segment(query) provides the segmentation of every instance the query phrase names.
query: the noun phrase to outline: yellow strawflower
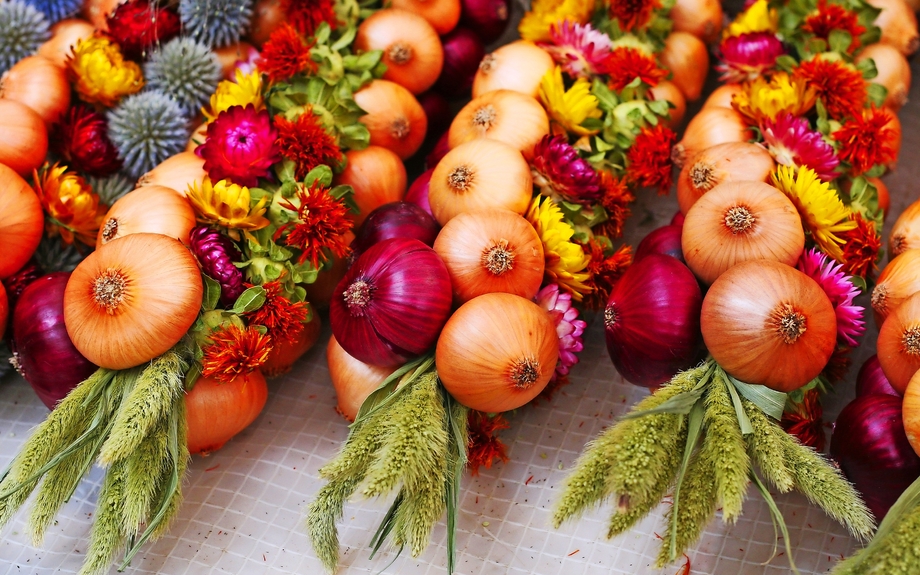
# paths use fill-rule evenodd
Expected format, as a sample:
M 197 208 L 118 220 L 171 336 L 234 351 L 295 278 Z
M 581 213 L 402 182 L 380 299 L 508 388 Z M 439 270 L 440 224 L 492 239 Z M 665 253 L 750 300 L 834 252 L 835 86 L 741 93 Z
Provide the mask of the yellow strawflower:
M 542 78 L 539 93 L 539 99 L 550 116 L 551 120 L 563 127 L 566 131 L 579 136 L 591 135 L 599 131 L 586 129 L 580 125 L 588 118 L 600 118 L 602 113 L 598 106 L 598 100 L 590 91 L 590 82 L 585 78 L 578 78 L 567 92 L 564 86 L 561 67 L 556 66 L 553 70 L 549 70 Z
M 735 20 L 724 30 L 723 35 L 724 38 L 755 32 L 776 32 L 778 28 L 778 14 L 776 10 L 769 8 L 768 0 L 758 0 L 746 10 L 737 16 Z
M 518 30 L 521 38 L 533 42 L 546 41 L 550 40 L 550 27 L 554 24 L 558 24 L 565 20 L 572 23 L 585 24 L 589 22 L 593 14 L 595 6 L 594 0 L 533 0 L 530 11 L 525 13 L 519 24 Z
M 235 81 L 224 80 L 219 83 L 215 92 L 211 95 L 209 108 L 201 108 L 202 112 L 209 122 L 214 121 L 220 113 L 234 106 L 246 106 L 251 103 L 257 112 L 265 108 L 262 93 L 262 84 L 261 75 L 257 70 L 248 75 L 236 69 Z
M 67 166 L 55 166 L 47 167 L 37 173 L 33 188 L 41 201 L 43 208 L 48 215 L 46 229 L 49 235 L 60 235 L 65 244 L 73 244 L 75 239 L 89 246 L 95 246 L 98 231 L 107 210 L 105 205 L 99 203 L 99 198 L 81 176 L 73 172 L 67 172 Z
M 836 260 L 842 262 L 843 254 L 840 247 L 845 241 L 834 234 L 854 229 L 857 225 L 856 221 L 850 219 L 850 210 L 841 201 L 836 192 L 829 187 L 828 183 L 822 181 L 812 169 L 805 167 L 798 168 L 780 165 L 772 175 L 773 184 L 790 198 L 798 211 L 806 231 L 809 232 L 819 249 Z
M 590 279 L 590 274 L 585 271 L 591 259 L 578 244 L 570 241 L 574 233 L 574 229 L 564 221 L 562 212 L 552 199 L 537 196 L 525 216 L 537 232 L 544 246 L 545 264 L 545 273 L 562 288 L 571 293 L 573 298 L 580 301 L 592 288 L 584 283 Z
M 764 118 L 775 119 L 781 114 L 789 113 L 796 117 L 804 115 L 813 106 L 816 99 L 815 90 L 802 78 L 790 75 L 784 72 L 778 72 L 768 80 L 761 76 L 753 80 L 744 83 L 741 90 L 733 96 L 732 103 L 733 107 L 755 124 L 760 124 Z
M 239 235 L 231 230 L 244 230 L 244 234 L 249 232 L 267 227 L 270 222 L 264 215 L 267 209 L 268 196 L 263 197 L 252 207 L 249 188 L 221 180 L 213 185 L 209 177 L 205 177 L 200 188 L 197 183 L 190 184 L 187 195 L 200 221 L 229 228 L 234 239 L 239 239 Z
M 133 61 L 125 60 L 117 44 L 104 37 L 93 36 L 77 42 L 73 49 L 73 55 L 68 61 L 69 75 L 80 98 L 89 103 L 98 103 L 108 107 L 114 106 L 122 97 L 140 91 L 144 84 L 143 74 L 139 65 Z

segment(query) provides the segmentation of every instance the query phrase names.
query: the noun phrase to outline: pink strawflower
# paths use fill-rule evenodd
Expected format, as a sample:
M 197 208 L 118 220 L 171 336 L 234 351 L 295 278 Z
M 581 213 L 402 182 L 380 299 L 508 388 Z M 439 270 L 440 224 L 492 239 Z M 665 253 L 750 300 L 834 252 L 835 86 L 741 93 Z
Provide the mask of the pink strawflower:
M 765 144 L 777 163 L 798 168 L 804 166 L 813 169 L 822 181 L 829 182 L 837 176 L 835 170 L 840 162 L 832 146 L 825 140 L 820 132 L 811 130 L 806 119 L 786 113 L 774 119 L 765 119 L 760 127 Z
M 558 284 L 550 284 L 539 291 L 535 298 L 536 303 L 548 311 L 556 326 L 557 334 L 559 338 L 559 358 L 553 378 L 557 378 L 568 374 L 571 367 L 579 362 L 576 354 L 583 350 L 583 342 L 582 335 L 586 327 L 586 322 L 578 319 L 579 313 L 577 309 L 571 305 L 571 294 L 566 292 L 560 292 Z
M 724 82 L 737 83 L 755 79 L 773 68 L 778 57 L 786 53 L 780 40 L 771 32 L 754 32 L 728 37 L 722 42 L 719 48 L 721 63 L 715 67 L 721 73 L 720 80 Z
M 548 52 L 559 65 L 573 78 L 583 77 L 588 78 L 600 74 L 600 65 L 610 52 L 612 45 L 610 38 L 604 33 L 594 29 L 590 24 L 580 24 L 565 20 L 560 24 L 553 24 L 550 28 L 550 42 L 541 42 L 537 44 Z
M 270 116 L 266 110 L 256 111 L 254 105 L 250 104 L 245 107 L 233 106 L 222 112 L 208 125 L 206 141 L 197 148 L 195 153 L 205 160 L 204 168 L 212 181 L 229 180 L 233 183 L 248 187 L 258 186 L 258 177 L 268 177 L 272 165 L 281 159 L 280 150 L 276 144 L 277 132 L 271 123 Z
M 797 265 L 798 269 L 816 281 L 828 296 L 834 308 L 837 320 L 837 337 L 851 347 L 857 346 L 857 339 L 865 330 L 865 323 L 863 319 L 864 308 L 853 303 L 855 297 L 859 295 L 859 291 L 842 270 L 842 265 L 832 260 L 825 254 L 812 247 L 803 253 Z
M 603 194 L 598 174 L 590 164 L 579 156 L 577 150 L 567 143 L 564 137 L 546 135 L 534 146 L 534 156 L 530 164 L 535 184 L 543 195 L 576 203 L 588 204 L 598 202 Z

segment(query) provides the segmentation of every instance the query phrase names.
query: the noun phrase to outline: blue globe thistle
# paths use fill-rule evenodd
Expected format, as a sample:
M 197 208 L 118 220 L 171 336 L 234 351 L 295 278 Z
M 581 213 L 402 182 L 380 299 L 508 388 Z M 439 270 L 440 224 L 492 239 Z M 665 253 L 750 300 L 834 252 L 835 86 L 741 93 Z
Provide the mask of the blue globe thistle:
M 147 87 L 170 95 L 179 103 L 188 117 L 194 116 L 215 90 L 221 78 L 221 68 L 216 56 L 208 47 L 188 37 L 179 37 L 170 41 L 151 54 L 150 58 L 144 65 L 144 75 Z
M 0 74 L 4 73 L 18 61 L 36 52 L 39 46 L 50 37 L 50 24 L 42 12 L 20 0 L 0 1 Z
M 254 0 L 180 0 L 179 7 L 179 13 L 185 34 L 213 48 L 222 47 L 239 41 L 241 36 L 249 26 L 253 12 Z
M 120 173 L 116 173 L 105 177 L 86 176 L 85 180 L 99 197 L 101 202 L 110 207 L 117 200 L 135 188 L 135 180 Z
M 108 112 L 109 137 L 118 150 L 124 161 L 124 171 L 131 177 L 136 179 L 169 157 L 183 151 L 186 147 L 190 130 L 180 105 L 173 99 L 159 91 L 149 90 L 127 97 L 115 108 Z
M 51 24 L 56 23 L 61 20 L 75 15 L 79 12 L 83 4 L 83 0 L 23 0 L 28 4 L 41 11 Z

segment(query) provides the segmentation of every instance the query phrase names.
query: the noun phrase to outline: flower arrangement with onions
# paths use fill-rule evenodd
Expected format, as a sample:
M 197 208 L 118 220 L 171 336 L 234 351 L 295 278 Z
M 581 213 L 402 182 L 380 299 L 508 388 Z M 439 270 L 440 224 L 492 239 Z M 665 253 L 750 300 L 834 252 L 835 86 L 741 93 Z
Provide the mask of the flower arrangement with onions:
M 238 46 L 245 29 L 266 30 L 247 2 L 220 12 L 194 1 L 169 7 L 131 0 L 107 15 L 108 32 L 89 30 L 64 62 L 79 101 L 49 124 L 59 133 L 56 165 L 30 165 L 32 185 L 11 166 L 0 165 L 1 233 L 16 257 L 3 260 L 2 276 L 17 288 L 18 300 L 11 311 L 19 366 L 52 411 L 21 449 L 0 481 L 0 525 L 7 523 L 34 491 L 28 528 L 38 544 L 57 513 L 94 461 L 106 468 L 82 573 L 102 573 L 124 552 L 123 568 L 147 541 L 163 535 L 178 512 L 189 454 L 215 451 L 259 416 L 267 398 L 266 377 L 285 372 L 318 339 L 319 322 L 306 298 L 306 288 L 335 257 L 345 257 L 356 210 L 351 187 L 332 181 L 344 167 L 344 151 L 366 147 L 372 138 L 354 94 L 383 74 L 381 51 L 354 52 L 360 9 L 355 2 L 279 3 L 286 23 L 276 22 L 257 51 Z M 74 271 L 32 278 L 22 271 L 44 231 L 54 241 L 83 246 Z M 64 371 L 82 370 L 81 380 L 64 385 L 45 369 L 37 384 L 32 376 L 49 357 L 72 353 Z M 246 54 L 244 63 L 234 56 L 222 71 L 220 52 Z M 127 180 L 127 191 L 105 182 L 102 178 Z M 4 289 L 2 320 L 8 314 Z M 193 135 L 202 114 L 205 126 Z

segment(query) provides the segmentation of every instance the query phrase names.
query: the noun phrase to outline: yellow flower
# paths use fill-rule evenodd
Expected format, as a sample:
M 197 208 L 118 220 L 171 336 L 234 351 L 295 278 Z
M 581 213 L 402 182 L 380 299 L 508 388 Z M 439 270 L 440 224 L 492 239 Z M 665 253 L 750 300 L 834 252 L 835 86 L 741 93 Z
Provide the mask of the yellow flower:
M 732 103 L 733 107 L 750 120 L 758 125 L 765 118 L 776 119 L 780 114 L 788 113 L 794 116 L 803 116 L 814 104 L 816 97 L 815 89 L 802 78 L 790 75 L 784 72 L 778 72 L 770 80 L 760 77 L 744 83 L 741 90 L 733 96 Z
M 105 205 L 99 203 L 99 198 L 83 178 L 73 172 L 67 173 L 67 166 L 60 166 L 56 164 L 52 167 L 46 167 L 36 174 L 34 189 L 41 201 L 43 208 L 49 217 L 46 223 L 46 229 L 50 236 L 59 235 L 66 244 L 72 244 L 75 239 L 89 246 L 95 246 L 98 231 L 107 210 Z
M 854 229 L 857 225 L 857 221 L 849 219 L 851 212 L 841 201 L 835 191 L 831 189 L 827 183 L 820 180 L 815 172 L 809 168 L 803 167 L 798 169 L 788 166 L 780 165 L 772 175 L 773 184 L 789 197 L 797 208 L 805 229 L 809 232 L 819 249 L 839 262 L 843 263 L 843 254 L 839 244 L 845 244 L 844 240 L 835 235 L 836 232 L 844 232 Z
M 219 114 L 233 106 L 244 106 L 252 104 L 257 112 L 265 108 L 262 93 L 262 86 L 261 75 L 257 70 L 247 75 L 236 69 L 236 81 L 224 80 L 219 83 L 215 93 L 211 95 L 209 108 L 202 108 L 202 112 L 209 122 L 214 121 Z
M 539 92 L 539 98 L 553 120 L 569 132 L 579 136 L 591 135 L 598 131 L 584 128 L 580 124 L 588 118 L 600 118 L 602 113 L 598 106 L 598 100 L 590 91 L 590 82 L 584 78 L 579 78 L 567 92 L 564 86 L 561 68 L 557 66 L 552 70 L 548 71 L 542 78 Z
M 537 42 L 550 40 L 550 28 L 553 24 L 557 25 L 566 19 L 571 23 L 585 24 L 591 20 L 595 6 L 594 0 L 533 0 L 530 11 L 524 14 L 519 24 L 519 34 L 522 39 Z
M 579 301 L 592 289 L 585 282 L 590 279 L 590 274 L 585 271 L 591 259 L 578 244 L 569 241 L 574 234 L 573 228 L 564 221 L 562 212 L 552 199 L 537 196 L 525 216 L 537 232 L 544 246 L 545 262 L 545 273 L 562 288 L 571 293 L 573 298 Z
M 769 8 L 768 0 L 758 0 L 738 16 L 725 30 L 723 34 L 725 38 L 749 33 L 769 31 L 770 32 L 776 32 L 778 28 L 778 14 L 776 10 Z
M 270 222 L 263 216 L 267 209 L 266 203 L 269 196 L 264 197 L 257 202 L 255 206 L 251 206 L 251 198 L 249 188 L 222 180 L 212 185 L 210 178 L 204 177 L 200 190 L 196 182 L 191 184 L 187 192 L 187 196 L 198 216 L 198 220 L 206 223 L 215 224 L 231 229 L 242 230 L 246 233 L 267 227 Z M 235 239 L 239 239 L 239 234 L 230 233 Z
M 68 62 L 69 71 L 76 90 L 81 99 L 89 103 L 98 103 L 111 108 L 124 96 L 138 92 L 144 85 L 142 70 L 136 62 L 124 60 L 118 45 L 103 37 L 94 36 L 78 41 Z

